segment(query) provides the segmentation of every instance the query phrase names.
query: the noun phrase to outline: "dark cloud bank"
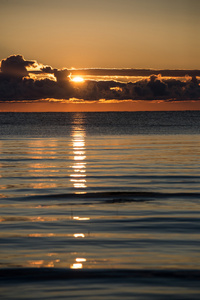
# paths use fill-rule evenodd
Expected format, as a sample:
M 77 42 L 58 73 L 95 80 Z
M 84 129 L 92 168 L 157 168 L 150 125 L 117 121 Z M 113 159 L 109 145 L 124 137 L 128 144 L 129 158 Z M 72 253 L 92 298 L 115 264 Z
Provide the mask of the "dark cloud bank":
M 10 101 L 35 100 L 52 98 L 59 99 L 66 99 L 74 98 L 86 100 L 112 99 L 121 100 L 171 100 L 175 101 L 188 100 L 200 100 L 200 81 L 195 77 L 200 75 L 198 71 L 189 71 L 186 77 L 184 81 L 178 79 L 172 78 L 165 79 L 160 76 L 157 71 L 143 70 L 143 76 L 147 75 L 150 77 L 138 81 L 134 83 L 125 83 L 114 81 L 103 81 L 87 80 L 80 84 L 76 84 L 71 81 L 69 77 L 70 73 L 67 69 L 60 70 L 47 66 L 38 65 L 36 61 L 27 61 L 20 55 L 13 55 L 1 61 L 0 84 L 0 101 Z M 42 75 L 46 74 L 46 78 L 36 79 L 31 78 L 33 74 Z M 183 75 L 183 71 L 177 70 L 173 71 L 165 70 L 166 73 L 162 76 L 168 76 L 165 74 L 172 72 Z M 141 76 L 142 70 L 139 71 Z M 131 75 L 124 73 L 124 75 Z M 134 70 L 132 70 L 132 76 Z

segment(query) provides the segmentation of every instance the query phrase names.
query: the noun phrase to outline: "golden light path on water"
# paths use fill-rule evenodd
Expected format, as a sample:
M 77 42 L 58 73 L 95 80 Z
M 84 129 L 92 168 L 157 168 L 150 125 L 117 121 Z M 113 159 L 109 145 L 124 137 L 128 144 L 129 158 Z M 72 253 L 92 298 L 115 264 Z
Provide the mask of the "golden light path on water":
M 83 191 L 78 191 L 79 188 L 80 190 L 84 189 L 87 187 L 86 182 L 86 165 L 85 158 L 86 160 L 85 141 L 85 130 L 83 124 L 82 115 L 80 114 L 75 114 L 74 117 L 74 124 L 72 128 L 71 136 L 72 136 L 73 158 L 73 163 L 71 167 L 72 168 L 72 172 L 70 175 L 70 180 L 72 183 L 74 188 L 77 189 L 76 193 L 83 193 Z
M 86 193 L 82 190 L 87 187 L 86 182 L 87 184 L 86 177 L 86 153 L 85 148 L 86 150 L 85 139 L 85 131 L 83 123 L 84 123 L 82 114 L 78 113 L 74 115 L 73 125 L 71 134 L 72 138 L 73 158 L 73 163 L 71 166 L 72 172 L 70 175 L 70 180 L 74 187 L 76 191 L 74 192 L 77 194 L 82 194 Z M 86 262 L 86 258 L 76 258 L 74 263 L 70 265 L 71 270 L 72 269 L 82 269 L 83 267 L 83 263 Z M 89 218 L 83 218 L 78 216 L 74 216 L 73 219 L 75 221 L 83 221 L 91 219 Z M 85 234 L 83 233 L 74 233 L 73 236 L 75 238 L 85 238 Z

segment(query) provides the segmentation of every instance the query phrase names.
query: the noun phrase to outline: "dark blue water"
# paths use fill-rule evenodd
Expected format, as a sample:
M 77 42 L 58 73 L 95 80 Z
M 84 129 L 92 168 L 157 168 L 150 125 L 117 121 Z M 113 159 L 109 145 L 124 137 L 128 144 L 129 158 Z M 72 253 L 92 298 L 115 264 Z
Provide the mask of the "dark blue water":
M 159 299 L 199 299 L 200 253 L 200 111 L 182 112 L 58 113 L 0 113 L 0 192 L 1 196 L 0 205 L 1 212 L 0 221 L 0 271 L 2 299 Z

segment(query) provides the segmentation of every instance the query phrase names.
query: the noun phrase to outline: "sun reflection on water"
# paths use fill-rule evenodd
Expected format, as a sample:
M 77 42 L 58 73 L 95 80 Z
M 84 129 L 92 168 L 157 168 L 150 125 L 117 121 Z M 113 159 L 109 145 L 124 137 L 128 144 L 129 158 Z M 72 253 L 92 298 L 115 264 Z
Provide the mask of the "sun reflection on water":
M 84 258 L 76 258 L 76 262 L 86 262 L 86 259 Z
M 75 260 L 76 262 L 71 265 L 70 266 L 71 269 L 82 269 L 83 267 L 83 263 L 87 261 L 86 260 L 85 258 L 76 258 Z
M 90 220 L 90 218 L 88 217 L 82 217 L 74 216 L 73 219 L 76 220 L 83 221 Z
M 73 154 L 74 154 L 73 159 L 73 163 L 71 167 L 72 168 L 72 172 L 70 175 L 70 180 L 72 183 L 74 188 L 77 189 L 84 189 L 87 187 L 86 182 L 86 164 L 85 159 L 86 161 L 85 140 L 85 131 L 83 123 L 84 123 L 83 116 L 83 115 L 78 113 L 74 115 L 74 118 L 72 130 L 71 134 L 72 138 L 72 142 Z
M 83 268 L 83 267 L 82 263 L 75 263 L 71 265 L 70 268 L 73 269 L 79 269 Z
M 76 238 L 85 238 L 85 234 L 81 233 L 75 233 L 73 236 Z

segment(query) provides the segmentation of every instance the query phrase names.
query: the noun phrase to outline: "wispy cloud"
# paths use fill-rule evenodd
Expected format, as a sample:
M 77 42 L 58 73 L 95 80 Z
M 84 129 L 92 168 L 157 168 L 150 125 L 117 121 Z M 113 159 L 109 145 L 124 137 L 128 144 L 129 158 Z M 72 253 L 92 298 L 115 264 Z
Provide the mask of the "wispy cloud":
M 83 101 L 102 101 L 102 99 L 109 102 L 114 99 L 117 101 L 128 100 L 162 100 L 166 101 L 196 100 L 200 100 L 200 82 L 196 76 L 187 76 L 183 81 L 176 78 L 165 78 L 158 74 L 152 74 L 147 78 L 142 78 L 135 82 L 121 82 L 113 80 L 105 80 L 101 81 L 91 80 L 86 80 L 79 85 L 70 80 L 70 71 L 66 69 L 54 69 L 50 66 L 45 66 L 36 62 L 35 60 L 26 60 L 20 55 L 13 55 L 1 61 L 0 84 L 0 101 L 17 101 L 47 99 L 61 99 L 73 101 L 72 99 L 80 99 Z M 149 70 L 148 72 L 155 73 Z

